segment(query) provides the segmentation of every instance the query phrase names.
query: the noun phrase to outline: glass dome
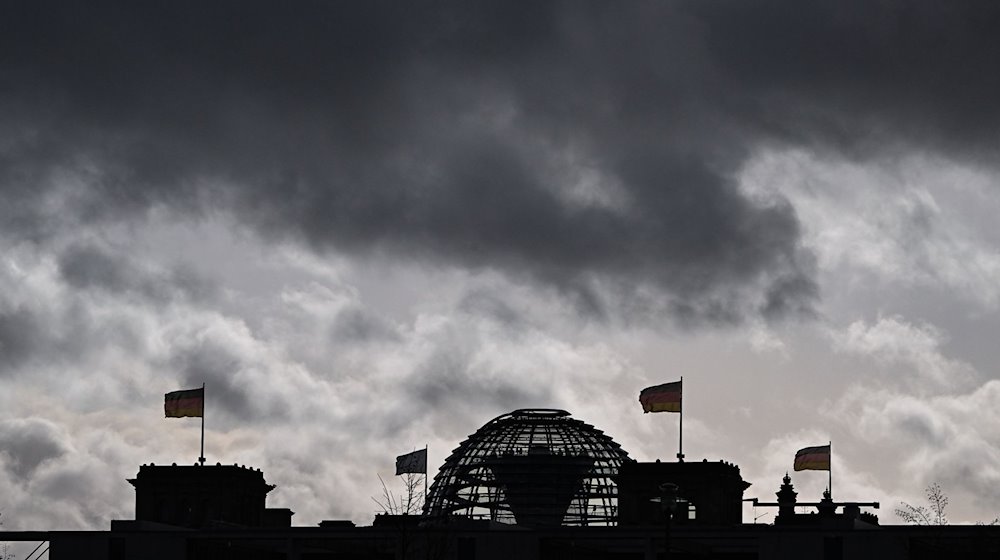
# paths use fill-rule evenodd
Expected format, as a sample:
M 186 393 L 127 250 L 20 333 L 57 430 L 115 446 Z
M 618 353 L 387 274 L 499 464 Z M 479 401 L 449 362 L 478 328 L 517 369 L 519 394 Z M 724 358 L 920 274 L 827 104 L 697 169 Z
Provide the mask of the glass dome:
M 567 411 L 547 409 L 522 409 L 497 417 L 486 424 L 460 444 L 445 461 L 429 490 L 423 514 L 430 517 L 458 516 L 531 526 L 569 525 L 574 526 L 615 525 L 617 516 L 617 487 L 612 479 L 623 462 L 632 460 L 620 446 L 600 430 L 571 417 Z

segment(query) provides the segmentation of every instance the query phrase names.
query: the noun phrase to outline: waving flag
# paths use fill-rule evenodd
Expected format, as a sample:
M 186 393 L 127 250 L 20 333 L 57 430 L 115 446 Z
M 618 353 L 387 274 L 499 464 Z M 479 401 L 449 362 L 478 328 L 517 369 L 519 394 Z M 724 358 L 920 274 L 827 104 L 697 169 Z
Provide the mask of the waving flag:
M 415 473 L 426 474 L 427 470 L 427 450 L 426 448 L 396 457 L 396 475 L 407 473 Z
M 829 445 L 801 448 L 796 454 L 794 462 L 794 471 L 811 470 L 830 470 L 831 460 L 831 446 Z
M 171 392 L 166 394 L 164 408 L 166 417 L 204 417 L 204 388 L 197 389 L 183 390 Z
M 655 412 L 681 412 L 682 392 L 682 381 L 678 381 L 645 388 L 641 391 L 639 397 L 639 401 L 642 405 L 644 413 Z

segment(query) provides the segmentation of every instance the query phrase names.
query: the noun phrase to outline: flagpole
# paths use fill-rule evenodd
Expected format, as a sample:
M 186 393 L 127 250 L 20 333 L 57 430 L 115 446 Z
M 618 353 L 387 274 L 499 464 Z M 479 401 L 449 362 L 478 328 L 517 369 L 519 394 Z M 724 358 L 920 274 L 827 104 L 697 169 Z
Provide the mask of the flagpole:
M 830 468 L 828 471 L 828 490 L 830 494 L 832 500 L 832 439 L 828 443 L 830 450 Z
M 202 404 L 201 425 L 201 451 L 199 459 L 200 464 L 203 466 L 205 462 L 204 451 L 205 429 L 205 383 L 203 382 Z
M 683 431 L 683 408 L 684 410 L 683 401 L 683 375 L 680 379 L 681 385 L 680 410 L 679 425 L 679 450 L 677 456 L 679 462 L 683 462 L 684 458 L 684 455 L 682 451 Z
M 425 469 L 424 475 L 425 475 L 424 479 L 425 485 L 424 500 L 424 504 L 426 504 L 428 488 L 428 475 L 427 471 L 428 471 L 427 465 L 428 461 L 427 456 L 428 448 L 428 444 L 425 443 L 425 460 L 424 471 Z

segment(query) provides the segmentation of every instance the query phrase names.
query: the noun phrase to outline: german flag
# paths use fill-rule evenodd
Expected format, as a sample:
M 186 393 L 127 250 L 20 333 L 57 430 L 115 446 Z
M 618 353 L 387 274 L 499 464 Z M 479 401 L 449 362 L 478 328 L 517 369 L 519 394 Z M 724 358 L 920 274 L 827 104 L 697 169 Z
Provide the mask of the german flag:
M 824 470 L 829 471 L 831 463 L 831 445 L 824 445 L 822 446 L 808 447 L 799 450 L 796 454 L 794 462 L 794 471 L 811 470 Z
M 639 401 L 642 405 L 644 413 L 655 412 L 681 412 L 682 392 L 682 381 L 678 381 L 645 388 L 640 392 Z
M 184 390 L 171 392 L 166 394 L 164 408 L 166 417 L 203 417 L 204 411 L 204 388 Z

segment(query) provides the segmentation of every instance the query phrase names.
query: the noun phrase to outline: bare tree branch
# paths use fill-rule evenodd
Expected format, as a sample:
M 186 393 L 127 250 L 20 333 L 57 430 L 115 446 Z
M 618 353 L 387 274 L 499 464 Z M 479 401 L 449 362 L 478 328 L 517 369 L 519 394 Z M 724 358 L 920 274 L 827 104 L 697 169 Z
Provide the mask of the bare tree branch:
M 934 515 L 934 525 L 947 525 L 948 521 L 945 513 L 945 509 L 948 504 L 948 498 L 942 491 L 939 484 L 933 482 L 926 490 L 928 501 L 930 505 L 930 509 Z
M 945 509 L 948 504 L 948 498 L 943 492 L 939 484 L 933 483 L 925 489 L 929 507 L 915 506 L 905 502 L 901 502 L 901 507 L 894 510 L 896 515 L 902 519 L 905 523 L 919 525 L 948 525 Z
M 400 495 L 395 495 L 388 489 L 386 484 L 379 474 L 378 478 L 382 486 L 382 497 L 378 499 L 374 497 L 371 498 L 381 509 L 381 513 L 396 515 L 415 515 L 422 511 L 425 497 L 423 491 L 420 487 L 421 480 L 417 474 L 407 472 L 403 477 L 404 493 Z

